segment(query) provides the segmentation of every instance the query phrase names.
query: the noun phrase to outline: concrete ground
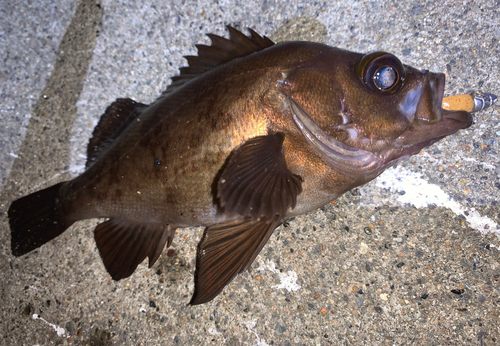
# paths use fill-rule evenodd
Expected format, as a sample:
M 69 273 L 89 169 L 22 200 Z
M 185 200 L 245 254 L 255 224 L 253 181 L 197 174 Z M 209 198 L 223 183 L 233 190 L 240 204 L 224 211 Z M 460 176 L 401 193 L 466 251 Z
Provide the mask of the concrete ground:
M 353 2 L 249 1 L 121 1 L 115 0 L 9 1 L 0 3 L 0 144 L 0 177 L 3 185 L 0 198 L 0 344 L 11 345 L 353 345 L 500 345 L 500 118 L 498 105 L 476 115 L 475 125 L 436 144 L 367 185 L 349 193 L 321 209 L 289 221 L 278 228 L 249 271 L 237 277 L 213 302 L 193 307 L 187 305 L 192 293 L 196 246 L 202 229 L 180 229 L 173 243 L 174 255 L 163 254 L 151 270 L 143 263 L 130 278 L 114 283 L 105 271 L 92 238 L 96 220 L 78 223 L 57 239 L 20 258 L 12 257 L 6 212 L 12 200 L 75 175 L 83 169 L 87 140 L 104 109 L 117 97 L 130 97 L 148 103 L 157 97 L 185 62 L 181 56 L 195 53 L 194 43 L 208 43 L 205 33 L 226 34 L 224 26 L 249 27 L 276 40 L 294 39 L 315 40 L 362 53 L 381 49 L 398 55 L 405 64 L 447 74 L 446 96 L 479 89 L 500 95 L 499 45 L 500 35 L 500 5 L 499 1 L 381 2 L 362 0 Z

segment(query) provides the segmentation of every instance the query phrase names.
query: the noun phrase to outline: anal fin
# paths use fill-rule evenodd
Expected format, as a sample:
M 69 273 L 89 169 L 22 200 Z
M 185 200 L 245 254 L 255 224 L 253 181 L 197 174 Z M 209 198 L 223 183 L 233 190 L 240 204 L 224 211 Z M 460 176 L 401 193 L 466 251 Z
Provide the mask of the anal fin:
M 170 246 L 175 233 L 175 227 L 163 224 L 154 224 L 132 223 L 118 219 L 111 219 L 98 225 L 95 230 L 95 239 L 103 262 L 106 269 L 114 280 L 118 280 L 130 276 L 141 262 L 148 256 L 150 269 L 159 257 L 165 245 Z
M 203 237 L 199 244 L 195 277 L 195 291 L 189 304 L 194 305 L 205 303 L 215 298 L 236 275 L 244 271 L 250 266 L 280 222 L 278 214 L 272 221 L 264 217 L 257 220 L 249 218 L 241 220 L 232 221 L 212 226 L 206 229 Z

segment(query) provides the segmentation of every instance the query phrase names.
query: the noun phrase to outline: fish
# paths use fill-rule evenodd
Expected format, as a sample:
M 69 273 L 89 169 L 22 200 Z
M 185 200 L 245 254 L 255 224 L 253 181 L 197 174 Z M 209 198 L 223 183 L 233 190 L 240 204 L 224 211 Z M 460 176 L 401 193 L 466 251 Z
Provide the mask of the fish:
M 208 33 L 211 45 L 197 45 L 198 55 L 185 57 L 188 63 L 159 97 L 149 105 L 126 98 L 118 99 L 108 106 L 94 130 L 88 145 L 86 170 L 78 176 L 13 201 L 8 211 L 12 255 L 21 257 L 57 237 L 80 219 L 107 218 L 94 229 L 94 238 L 105 268 L 114 281 L 129 277 L 147 257 L 150 269 L 165 249 L 171 246 L 177 228 L 197 226 L 206 227 L 197 249 L 192 305 L 206 303 L 214 299 L 235 276 L 249 268 L 276 228 L 288 219 L 320 208 L 348 191 L 372 180 L 388 168 L 406 159 L 443 138 L 472 125 L 473 117 L 469 111 L 442 109 L 445 75 L 404 65 L 396 56 L 386 52 L 356 53 L 318 43 L 293 41 L 276 43 L 250 29 L 250 37 L 228 25 L 229 39 Z

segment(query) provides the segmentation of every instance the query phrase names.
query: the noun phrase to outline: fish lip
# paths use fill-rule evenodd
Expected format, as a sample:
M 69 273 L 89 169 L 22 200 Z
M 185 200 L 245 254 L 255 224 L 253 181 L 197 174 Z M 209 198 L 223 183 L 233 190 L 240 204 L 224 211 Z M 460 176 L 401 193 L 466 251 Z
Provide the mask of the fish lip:
M 442 73 L 438 73 L 437 76 L 437 81 L 438 81 L 437 85 L 437 89 L 436 93 L 438 97 L 436 99 L 436 106 L 440 108 L 438 109 L 442 109 L 441 104 L 442 106 L 442 99 L 443 101 L 445 87 L 446 79 L 445 75 Z
M 464 111 L 451 111 L 443 109 L 441 109 L 441 112 L 443 119 L 450 121 L 456 122 L 462 125 L 459 129 L 462 129 L 467 128 L 471 126 L 473 122 L 473 117 L 471 113 Z

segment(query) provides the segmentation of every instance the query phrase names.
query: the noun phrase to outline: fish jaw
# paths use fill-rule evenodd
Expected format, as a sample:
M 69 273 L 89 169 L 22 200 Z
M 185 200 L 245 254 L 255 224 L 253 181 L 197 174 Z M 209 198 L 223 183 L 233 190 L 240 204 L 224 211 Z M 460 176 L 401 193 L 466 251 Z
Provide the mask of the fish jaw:
M 295 123 L 311 146 L 327 164 L 344 175 L 348 175 L 356 172 L 365 171 L 371 171 L 383 165 L 383 159 L 375 154 L 363 149 L 359 149 L 344 143 L 322 130 L 320 126 L 312 119 L 303 108 L 291 98 L 287 98 L 288 103 Z
M 418 153 L 423 149 L 460 130 L 471 126 L 473 119 L 472 115 L 465 111 L 449 111 L 441 108 L 444 91 L 445 81 L 445 74 L 436 74 L 425 71 L 418 71 L 409 67 L 411 77 L 405 91 L 405 95 L 397 105 L 397 109 L 400 115 L 408 125 L 405 130 L 393 139 L 377 138 L 377 144 L 384 143 L 384 146 L 369 150 L 372 141 L 354 127 L 340 125 L 339 128 L 344 128 L 348 135 L 348 140 L 344 142 L 339 140 L 321 128 L 305 110 L 289 96 L 287 98 L 294 122 L 318 155 L 333 169 L 344 175 L 362 177 L 368 181 L 379 175 L 386 169 Z

